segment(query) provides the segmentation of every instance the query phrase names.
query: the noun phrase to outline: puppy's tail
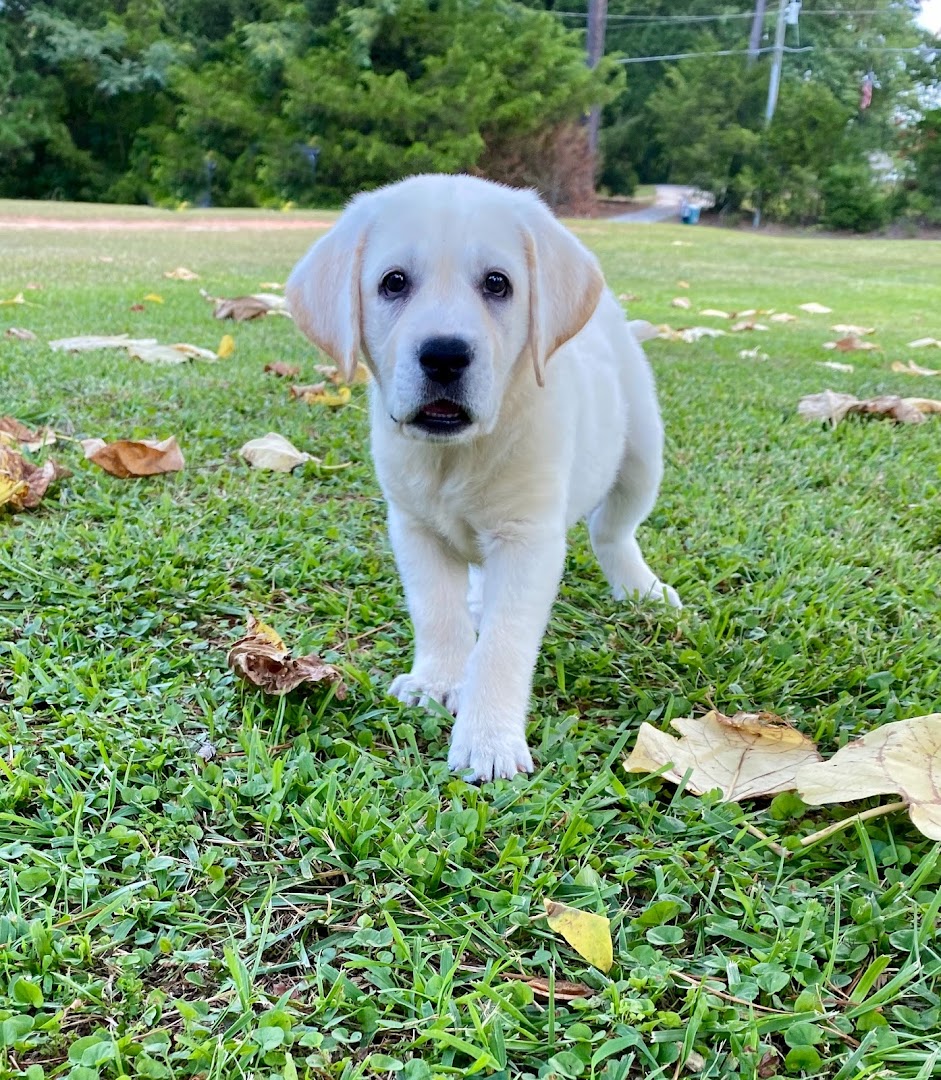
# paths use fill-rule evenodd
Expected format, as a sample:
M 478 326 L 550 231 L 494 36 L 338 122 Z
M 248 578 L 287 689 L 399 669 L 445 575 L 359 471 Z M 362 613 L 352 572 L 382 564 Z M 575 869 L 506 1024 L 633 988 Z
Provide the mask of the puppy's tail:
M 629 328 L 638 342 L 643 342 L 657 337 L 659 333 L 658 328 L 646 320 L 638 320 L 629 321 Z

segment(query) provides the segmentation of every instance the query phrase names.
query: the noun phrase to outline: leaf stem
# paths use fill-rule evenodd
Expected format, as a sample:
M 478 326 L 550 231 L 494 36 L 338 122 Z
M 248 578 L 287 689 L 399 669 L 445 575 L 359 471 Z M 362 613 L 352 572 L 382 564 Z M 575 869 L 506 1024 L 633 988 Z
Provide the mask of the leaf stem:
M 875 807 L 852 816 L 802 838 L 800 842 L 801 848 L 806 848 L 852 825 L 881 816 L 896 812 L 909 806 L 908 800 L 901 800 Z

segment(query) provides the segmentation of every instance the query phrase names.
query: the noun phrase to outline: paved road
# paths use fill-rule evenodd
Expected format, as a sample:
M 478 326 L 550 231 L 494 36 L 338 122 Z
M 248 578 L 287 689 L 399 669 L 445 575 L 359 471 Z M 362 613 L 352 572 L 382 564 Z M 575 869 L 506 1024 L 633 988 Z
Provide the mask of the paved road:
M 692 196 L 695 189 L 689 186 L 681 185 L 656 185 L 655 192 L 655 200 L 652 205 L 643 209 L 619 215 L 607 220 L 621 222 L 642 222 L 650 223 L 667 221 L 679 219 L 681 205 L 684 199 Z

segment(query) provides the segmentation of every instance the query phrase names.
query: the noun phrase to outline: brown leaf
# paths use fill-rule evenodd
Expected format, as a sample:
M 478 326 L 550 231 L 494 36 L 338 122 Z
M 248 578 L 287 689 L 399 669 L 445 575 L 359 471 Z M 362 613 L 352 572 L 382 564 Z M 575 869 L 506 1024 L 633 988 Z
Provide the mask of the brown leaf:
M 842 352 L 861 351 L 874 351 L 880 348 L 876 343 L 863 341 L 858 337 L 854 335 L 850 335 L 833 342 L 828 342 L 824 343 L 823 348 Z
M 163 441 L 149 440 L 120 440 L 107 444 L 101 439 L 85 439 L 81 443 L 86 457 L 110 474 L 120 478 L 141 477 L 179 471 L 184 468 L 184 460 L 175 437 L 171 436 Z
M 129 310 L 133 312 L 138 312 L 145 311 L 146 309 L 145 305 L 140 303 L 135 303 L 130 306 Z
M 182 266 L 170 271 L 164 272 L 163 276 L 168 279 L 188 281 L 199 280 L 199 275 Z
M 685 297 L 676 297 L 671 302 L 671 306 L 676 308 L 685 309 L 691 309 L 691 301 Z
M 280 636 L 273 629 L 249 614 L 246 635 L 233 645 L 227 656 L 227 664 L 237 675 L 270 694 L 283 695 L 305 682 L 313 684 L 325 683 L 335 687 L 335 696 L 342 700 L 347 694 L 338 668 L 324 662 L 318 655 L 312 654 L 293 659 Z
M 271 294 L 254 294 L 233 298 L 222 298 L 216 299 L 213 314 L 216 319 L 232 319 L 236 321 L 245 321 L 257 318 L 271 313 L 288 315 L 286 301 L 283 297 Z
M 769 331 L 769 327 L 763 323 L 747 320 L 743 320 L 733 324 L 730 328 L 731 332 L 741 332 L 752 331 L 765 332 Z
M 582 983 L 556 979 L 553 988 L 555 1000 L 568 1001 L 591 997 L 599 992 Z M 550 983 L 547 978 L 514 973 L 504 972 L 501 978 L 522 982 L 531 987 L 536 995 L 548 999 L 550 995 Z
M 678 280 L 676 284 L 680 288 L 687 289 L 691 288 L 688 282 L 684 280 Z
M 9 416 L 0 416 L 0 444 L 14 445 L 18 444 L 23 448 L 31 451 L 35 451 L 46 445 L 53 445 L 56 441 L 56 433 L 50 428 L 40 428 L 35 431 L 14 418 Z
M 628 772 L 654 772 L 669 766 L 662 776 L 678 784 L 688 772 L 687 788 L 698 795 L 718 787 L 726 801 L 769 795 L 794 788 L 796 773 L 804 764 L 821 760 L 813 742 L 781 718 L 769 713 L 738 713 L 730 717 L 711 711 L 701 718 L 676 718 L 670 724 L 683 735 L 679 739 L 646 723 L 641 725 L 635 747 L 624 766 Z
M 24 509 L 32 509 L 38 505 L 51 485 L 60 478 L 70 475 L 69 471 L 51 459 L 44 462 L 41 466 L 37 466 L 25 459 L 18 451 L 0 443 L 0 509 L 8 507 L 14 512 Z
M 941 410 L 941 404 L 928 399 L 914 398 L 903 398 L 893 395 L 887 395 L 872 399 L 860 400 L 850 394 L 834 392 L 828 389 L 820 393 L 806 396 L 799 401 L 797 411 L 804 419 L 828 421 L 834 426 L 851 413 L 887 417 L 899 423 L 922 423 L 925 414 Z
M 934 840 L 941 840 L 941 712 L 886 724 L 843 747 L 831 759 L 804 767 L 798 777 L 797 788 L 801 798 L 810 805 L 849 801 L 884 794 L 898 794 L 908 801 L 911 820 L 923 834 Z
M 9 327 L 5 332 L 5 337 L 9 339 L 28 341 L 37 340 L 37 335 L 31 331 L 27 329 L 15 327 Z
M 281 361 L 264 364 L 264 372 L 269 373 L 286 378 L 294 378 L 298 376 L 301 370 L 299 365 L 291 365 Z

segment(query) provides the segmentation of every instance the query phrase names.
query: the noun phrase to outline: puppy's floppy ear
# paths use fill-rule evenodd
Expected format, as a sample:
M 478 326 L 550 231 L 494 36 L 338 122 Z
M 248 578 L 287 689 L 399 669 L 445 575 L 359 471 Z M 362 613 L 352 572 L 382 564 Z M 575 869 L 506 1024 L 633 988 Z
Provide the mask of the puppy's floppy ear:
M 295 267 L 287 281 L 286 294 L 290 310 L 298 327 L 335 362 L 344 379 L 352 382 L 361 345 L 361 314 L 360 275 L 370 216 L 362 201 L 354 200 L 326 236 L 316 242 Z
M 534 198 L 524 235 L 524 243 L 529 274 L 530 334 L 529 340 L 537 382 L 542 386 L 545 364 L 554 352 L 582 329 L 594 313 L 604 287 L 603 275 L 595 256 L 563 226 L 556 219 L 541 200 Z

